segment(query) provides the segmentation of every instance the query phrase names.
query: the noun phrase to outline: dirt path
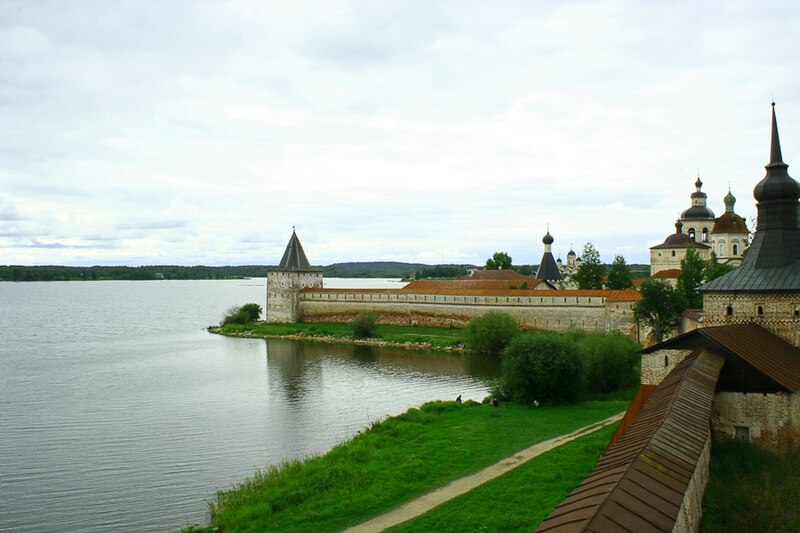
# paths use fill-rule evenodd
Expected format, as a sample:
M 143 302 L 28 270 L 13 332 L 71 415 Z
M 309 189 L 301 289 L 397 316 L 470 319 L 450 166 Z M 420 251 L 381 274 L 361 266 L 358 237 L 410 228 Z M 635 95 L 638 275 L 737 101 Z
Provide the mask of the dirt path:
M 481 485 L 506 473 L 540 455 L 561 445 L 599 430 L 604 427 L 620 420 L 624 416 L 624 412 L 574 431 L 534 445 L 483 469 L 473 474 L 455 480 L 445 486 L 435 490 L 375 518 L 346 530 L 345 533 L 371 533 L 380 531 L 417 517 L 450 500 L 468 492 Z

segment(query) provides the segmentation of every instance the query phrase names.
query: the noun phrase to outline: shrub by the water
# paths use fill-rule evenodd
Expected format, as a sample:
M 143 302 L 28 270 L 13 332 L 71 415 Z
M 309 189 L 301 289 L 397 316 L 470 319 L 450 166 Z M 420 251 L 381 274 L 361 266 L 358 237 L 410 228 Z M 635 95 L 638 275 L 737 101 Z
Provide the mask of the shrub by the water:
M 373 311 L 361 311 L 357 317 L 352 321 L 353 337 L 357 339 L 368 338 L 374 336 L 375 328 L 377 324 L 377 314 Z
M 237 306 L 231 307 L 222 322 L 222 325 L 235 324 L 242 324 L 259 321 L 262 310 L 261 305 L 254 303 L 248 303 L 241 307 Z
M 497 393 L 503 397 L 531 405 L 536 401 L 552 403 L 570 403 L 578 400 L 583 395 L 585 369 L 581 351 L 577 344 L 568 337 L 554 333 L 529 333 L 518 335 L 511 340 L 504 353 L 502 365 L 502 375 Z
M 505 313 L 492 311 L 470 320 L 465 331 L 466 344 L 476 352 L 488 354 L 501 354 L 513 337 L 519 334 L 519 325 L 513 317 Z
M 249 303 L 242 306 L 241 311 L 245 312 L 248 317 L 250 322 L 254 322 L 259 320 L 262 312 L 262 309 L 260 305 L 255 303 Z

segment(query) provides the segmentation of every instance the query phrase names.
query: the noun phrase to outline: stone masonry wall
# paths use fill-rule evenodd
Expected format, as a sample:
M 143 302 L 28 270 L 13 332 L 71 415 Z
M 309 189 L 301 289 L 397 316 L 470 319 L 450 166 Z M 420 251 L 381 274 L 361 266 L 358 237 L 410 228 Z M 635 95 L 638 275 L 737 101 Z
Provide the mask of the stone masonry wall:
M 782 453 L 798 448 L 800 441 L 800 393 L 749 393 L 721 392 L 716 395 L 711 423 L 714 439 L 721 440 L 735 438 L 746 439 L 763 448 Z
M 269 322 L 294 322 L 298 319 L 299 311 L 299 291 L 304 288 L 322 288 L 323 276 L 322 271 L 269 271 L 267 277 L 267 308 L 266 317 Z
M 641 378 L 641 384 L 648 385 L 657 385 L 687 356 L 693 351 L 691 350 L 670 350 L 665 349 L 642 355 Z
M 704 446 L 691 479 L 687 487 L 679 513 L 672 531 L 676 533 L 695 532 L 699 530 L 699 525 L 702 514 L 702 504 L 704 492 L 709 478 L 709 469 L 711 454 L 711 439 L 709 434 L 706 439 Z
M 761 293 L 732 293 L 712 293 L 704 295 L 704 326 L 711 326 L 741 323 L 753 323 L 758 324 L 796 346 L 800 347 L 800 293 L 779 293 L 775 294 Z M 731 310 L 730 316 L 728 312 L 729 306 Z
M 608 303 L 601 297 L 506 296 L 417 294 L 398 292 L 328 292 L 305 291 L 299 294 L 301 299 L 299 319 L 306 321 L 348 322 L 362 310 L 372 310 L 376 312 L 381 323 L 446 327 L 464 327 L 472 318 L 490 311 L 502 311 L 515 317 L 525 329 L 559 331 L 577 328 L 595 332 L 618 331 L 626 335 L 635 335 L 636 328 L 631 302 Z

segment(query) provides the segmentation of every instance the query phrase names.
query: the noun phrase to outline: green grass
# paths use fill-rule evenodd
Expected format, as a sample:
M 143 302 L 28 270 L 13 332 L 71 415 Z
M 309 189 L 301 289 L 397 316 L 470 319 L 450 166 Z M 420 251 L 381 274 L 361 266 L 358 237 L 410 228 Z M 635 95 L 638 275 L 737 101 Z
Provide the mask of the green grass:
M 769 533 L 800 531 L 800 453 L 796 452 L 782 457 L 742 441 L 715 442 L 710 466 L 710 475 L 704 499 L 700 531 L 704 533 L 730 532 L 735 531 Z
M 307 337 L 322 336 L 345 338 L 351 338 L 353 333 L 352 325 L 346 323 L 262 323 L 230 324 L 220 328 L 220 334 L 233 334 L 248 332 L 253 336 L 260 337 L 270 337 L 302 334 Z M 417 343 L 426 343 L 436 347 L 446 347 L 459 346 L 464 343 L 464 330 L 460 328 L 444 328 L 390 325 L 380 324 L 375 327 L 375 337 L 389 342 L 402 343 L 410 342 Z
M 608 444 L 618 424 L 614 424 L 596 432 L 556 448 L 506 474 L 438 507 L 416 519 L 406 522 L 388 530 L 397 533 L 425 532 L 458 533 L 470 531 L 501 532 L 530 531 L 544 520 L 561 501 L 580 483 L 596 464 Z
M 219 492 L 217 501 L 211 503 L 212 525 L 226 531 L 335 531 L 361 522 L 460 477 L 478 470 L 537 442 L 563 434 L 624 410 L 627 401 L 594 401 L 571 405 L 536 409 L 514 404 L 502 404 L 497 408 L 476 403 L 434 402 L 379 423 L 323 456 L 286 464 L 259 473 L 230 490 Z

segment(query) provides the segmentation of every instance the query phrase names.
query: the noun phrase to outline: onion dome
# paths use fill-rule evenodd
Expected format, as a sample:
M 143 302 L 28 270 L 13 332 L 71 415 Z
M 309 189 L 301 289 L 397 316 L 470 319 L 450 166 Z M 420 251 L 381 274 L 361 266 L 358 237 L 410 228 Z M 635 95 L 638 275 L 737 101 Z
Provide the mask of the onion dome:
M 689 243 L 693 243 L 695 241 L 689 235 L 682 233 L 683 224 L 679 219 L 675 224 L 676 232 L 670 235 L 665 239 L 664 244 L 667 245 L 677 245 Z
M 567 255 L 569 257 L 575 257 L 576 255 L 575 253 L 571 248 Z
M 712 219 L 716 217 L 712 210 L 707 207 L 707 195 L 701 190 L 703 184 L 698 175 L 698 177 L 695 183 L 696 191 L 691 194 L 692 206 L 681 213 L 680 217 L 682 220 L 693 219 Z
M 736 199 L 732 194 L 730 190 L 729 190 L 727 195 L 724 198 L 724 203 L 726 207 L 726 213 L 732 213 L 734 210 L 734 204 L 735 206 Z
M 775 111 L 773 101 L 772 106 L 772 130 L 770 163 L 766 166 L 767 174 L 756 186 L 753 193 L 755 198 L 759 203 L 777 200 L 795 202 L 800 198 L 800 185 L 787 173 L 788 165 L 783 162 L 777 126 Z
M 554 239 L 548 231 L 542 240 L 543 244 L 548 245 L 552 245 L 554 241 Z

